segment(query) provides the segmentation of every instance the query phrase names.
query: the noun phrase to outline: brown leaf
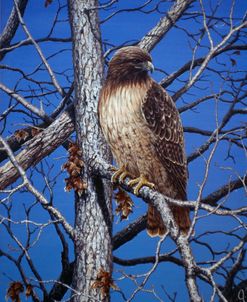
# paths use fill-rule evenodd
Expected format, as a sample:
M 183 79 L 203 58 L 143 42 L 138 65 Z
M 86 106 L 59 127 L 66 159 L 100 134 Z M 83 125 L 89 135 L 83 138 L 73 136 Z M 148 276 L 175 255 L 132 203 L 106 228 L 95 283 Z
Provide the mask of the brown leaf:
M 235 59 L 230 58 L 232 66 L 235 66 L 237 63 Z
M 20 129 L 22 130 L 17 130 L 14 134 L 14 135 L 18 142 L 22 142 L 20 141 L 25 140 L 29 137 L 29 133 L 27 131 Z
M 36 136 L 38 134 L 43 130 L 39 128 L 33 128 L 32 127 L 31 132 L 32 137 Z
M 73 187 L 76 192 L 77 192 L 80 196 L 87 187 L 87 184 L 80 178 L 82 177 L 74 177 L 73 180 Z
M 114 283 L 109 272 L 104 271 L 104 270 L 102 267 L 97 275 L 96 280 L 92 285 L 91 287 L 95 289 L 100 289 L 101 293 L 102 296 L 104 297 L 109 295 L 109 292 L 110 288 L 116 289 L 118 288 Z
M 82 154 L 82 153 L 78 145 L 75 143 L 70 142 L 69 144 L 69 148 L 68 150 L 70 154 L 70 156 L 81 156 Z
M 87 185 L 80 176 L 75 177 L 71 176 L 65 179 L 66 186 L 65 187 L 65 191 L 71 191 L 73 188 L 80 196 L 83 192 L 83 191 L 87 189 Z
M 70 172 L 71 176 L 75 177 L 79 176 L 81 170 L 80 167 L 76 167 L 71 171 Z
M 133 212 L 133 207 L 134 203 L 133 202 L 127 193 L 120 188 L 119 187 L 119 191 L 116 193 L 115 193 L 114 197 L 116 200 L 117 205 L 116 212 L 119 216 L 119 214 L 121 215 L 120 218 L 121 220 L 126 219 L 128 218 L 129 214 Z
M 82 168 L 84 166 L 84 162 L 79 158 L 77 156 L 74 160 L 74 162 L 77 166 Z
M 65 182 L 66 184 L 64 190 L 67 192 L 71 191 L 72 188 L 73 190 L 73 188 L 70 178 L 65 178 Z
M 47 7 L 51 4 L 53 0 L 46 0 L 45 3 L 45 7 Z
M 73 189 L 80 195 L 87 189 L 87 185 L 83 180 L 81 176 L 84 164 L 81 158 L 82 157 L 82 153 L 78 145 L 74 143 L 70 143 L 68 149 L 69 153 L 69 157 L 67 162 L 61 168 L 67 170 L 69 177 L 65 179 L 66 186 L 65 187 L 65 191 L 69 191 Z
M 69 161 L 63 165 L 63 169 L 66 169 L 70 175 L 74 176 L 78 176 L 79 175 L 81 171 L 81 167 L 77 165 L 73 162 L 71 161 Z
M 31 284 L 27 284 L 26 288 L 26 292 L 25 293 L 26 297 L 27 297 L 31 296 L 33 292 L 33 288 Z
M 19 295 L 24 291 L 24 287 L 22 283 L 18 281 L 16 282 L 14 282 L 10 283 L 10 285 L 7 291 L 6 297 L 6 301 L 9 297 L 10 298 L 12 302 L 21 302 Z
M 233 52 L 233 54 L 238 55 L 240 55 L 240 51 L 238 50 L 237 50 Z

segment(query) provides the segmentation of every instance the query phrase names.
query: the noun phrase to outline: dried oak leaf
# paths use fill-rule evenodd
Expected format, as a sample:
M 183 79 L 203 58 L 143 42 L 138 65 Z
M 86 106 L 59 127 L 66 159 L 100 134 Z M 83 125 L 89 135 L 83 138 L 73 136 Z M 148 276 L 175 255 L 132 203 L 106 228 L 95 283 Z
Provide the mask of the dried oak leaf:
M 84 164 L 84 162 L 79 158 L 81 157 L 74 157 L 76 158 L 71 158 L 72 161 L 73 159 L 74 164 L 78 165 L 76 166 L 82 168 L 83 168 Z
M 73 176 L 77 176 L 79 175 L 81 171 L 81 167 L 76 164 L 72 161 L 69 160 L 68 162 L 63 165 L 63 169 L 66 169 L 69 174 Z
M 71 191 L 73 189 L 79 194 L 77 195 L 82 195 L 83 191 L 87 189 L 87 185 L 82 179 L 80 176 L 75 177 L 71 177 L 71 176 L 65 179 L 66 186 L 65 184 L 65 191 Z
M 133 202 L 127 193 L 120 188 L 119 188 L 117 193 L 115 193 L 114 197 L 116 201 L 117 205 L 116 211 L 117 215 L 121 215 L 120 218 L 121 220 L 126 219 L 128 218 L 129 214 L 133 212 L 133 207 L 134 203 Z
M 33 286 L 31 284 L 27 284 L 25 293 L 26 297 L 28 297 L 32 295 L 33 291 Z
M 40 133 L 42 130 L 43 129 L 39 128 L 35 127 L 37 128 L 32 128 L 31 131 L 32 138 L 33 137 Z
M 22 142 L 20 141 L 25 140 L 29 137 L 29 133 L 27 131 L 20 129 L 22 130 L 19 130 L 15 131 L 14 135 L 18 142 Z
M 235 59 L 230 58 L 232 66 L 235 66 L 237 63 Z
M 112 288 L 116 290 L 118 289 L 116 285 L 114 283 L 109 272 L 104 271 L 103 267 L 102 269 L 101 267 L 100 270 L 97 275 L 96 280 L 92 285 L 91 287 L 95 289 L 100 289 L 101 293 L 102 296 L 104 297 L 109 295 L 110 288 Z
M 45 3 L 45 7 L 47 7 L 51 4 L 53 0 L 46 0 Z
M 69 151 L 70 156 L 81 156 L 82 154 L 82 153 L 78 145 L 75 143 L 70 142 L 69 145 L 68 151 Z
M 84 164 L 81 158 L 82 157 L 82 153 L 78 145 L 74 143 L 70 143 L 68 148 L 69 156 L 68 161 L 61 168 L 67 170 L 69 177 L 65 179 L 65 183 L 66 183 L 65 187 L 65 191 L 69 191 L 73 189 L 80 195 L 84 192 L 83 191 L 87 189 L 87 185 L 83 180 L 81 176 L 81 174 Z
M 10 298 L 12 302 L 21 302 L 20 297 L 19 295 L 24 291 L 24 287 L 22 283 L 17 281 L 18 282 L 14 282 L 10 283 L 8 290 L 7 289 L 6 300 L 9 298 Z

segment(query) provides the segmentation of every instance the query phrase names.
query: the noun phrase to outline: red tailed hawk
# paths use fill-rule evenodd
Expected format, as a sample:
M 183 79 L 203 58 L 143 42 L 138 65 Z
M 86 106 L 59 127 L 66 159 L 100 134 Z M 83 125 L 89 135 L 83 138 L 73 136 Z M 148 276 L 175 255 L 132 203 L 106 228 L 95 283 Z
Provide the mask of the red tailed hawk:
M 129 185 L 136 185 L 135 190 L 136 195 L 142 185 L 154 185 L 156 190 L 169 197 L 186 201 L 187 167 L 184 146 L 183 130 L 179 114 L 172 99 L 162 87 L 149 76 L 148 71 L 153 69 L 151 56 L 145 51 L 136 46 L 130 46 L 119 49 L 109 63 L 108 74 L 100 95 L 98 111 L 101 128 L 115 158 L 120 168 L 120 179 L 128 175 L 135 179 Z M 147 220 L 147 231 L 150 236 L 163 235 L 166 231 L 159 213 L 154 207 L 149 206 Z M 186 233 L 190 226 L 189 209 L 173 206 L 172 211 L 181 231 Z

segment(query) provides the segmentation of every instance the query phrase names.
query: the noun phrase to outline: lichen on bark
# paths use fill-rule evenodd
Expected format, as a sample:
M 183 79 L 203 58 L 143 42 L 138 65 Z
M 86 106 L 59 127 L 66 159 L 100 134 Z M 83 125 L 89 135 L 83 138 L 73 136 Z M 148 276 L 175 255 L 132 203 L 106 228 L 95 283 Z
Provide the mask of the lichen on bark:
M 76 196 L 75 207 L 76 214 L 75 227 L 76 239 L 74 243 L 75 249 L 75 265 L 72 286 L 78 294 L 72 293 L 74 302 L 81 301 L 109 301 L 109 296 L 102 297 L 100 290 L 92 287 L 97 277 L 98 272 L 102 269 L 107 272 L 112 272 L 112 246 L 111 242 L 112 222 L 111 197 L 111 187 L 108 182 L 93 174 L 93 162 L 96 155 L 102 157 L 109 163 L 111 159 L 110 151 L 106 145 L 98 124 L 97 115 L 97 105 L 99 93 L 101 87 L 104 67 L 101 44 L 101 40 L 97 10 L 90 10 L 90 7 L 94 7 L 98 5 L 98 1 L 82 0 L 71 1 L 69 3 L 70 19 L 73 41 L 73 59 L 75 79 L 75 94 L 76 98 L 75 111 L 75 117 L 77 138 L 77 142 L 83 152 L 83 160 L 85 164 L 83 177 L 87 185 L 87 189 L 85 193 L 80 196 Z

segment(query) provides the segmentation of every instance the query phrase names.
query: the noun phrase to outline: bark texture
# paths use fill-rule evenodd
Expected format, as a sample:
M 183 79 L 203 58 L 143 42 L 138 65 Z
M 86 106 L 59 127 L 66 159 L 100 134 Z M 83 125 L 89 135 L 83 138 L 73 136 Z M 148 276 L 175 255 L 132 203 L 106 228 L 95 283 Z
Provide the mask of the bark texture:
M 138 44 L 141 48 L 145 49 L 150 52 L 155 46 L 173 26 L 180 18 L 183 14 L 195 0 L 177 0 L 165 16 L 159 21 L 157 25 L 148 32 Z
M 0 37 L 0 49 L 5 48 L 6 48 L 10 45 L 11 41 L 13 38 L 14 37 L 19 25 L 19 21 L 17 13 L 15 8 L 14 5 L 6 25 L 4 28 L 2 33 Z M 17 2 L 21 13 L 21 15 L 23 15 L 25 11 L 28 1 L 29 0 L 20 0 Z M 0 54 L 0 61 L 4 58 L 5 52 L 1 53 Z
M 102 270 L 111 273 L 112 269 L 112 248 L 111 239 L 112 225 L 111 192 L 109 183 L 97 176 L 93 175 L 94 167 L 94 160 L 97 155 L 109 162 L 111 158 L 109 150 L 106 146 L 105 141 L 99 128 L 97 116 L 97 107 L 99 92 L 102 83 L 103 71 L 103 61 L 100 32 L 98 20 L 97 10 L 89 8 L 98 6 L 98 2 L 90 0 L 71 0 L 69 3 L 70 19 L 72 31 L 73 43 L 73 58 L 75 78 L 75 93 L 77 102 L 75 106 L 75 112 L 76 128 L 78 143 L 83 151 L 83 160 L 85 164 L 83 179 L 87 184 L 87 190 L 81 197 L 77 196 L 75 209 L 76 213 L 75 226 L 76 237 L 75 244 L 75 267 L 72 286 L 76 292 L 71 299 L 73 302 L 92 301 L 109 301 L 109 295 L 102 295 L 101 288 L 91 288 L 97 278 L 98 273 Z
M 74 130 L 74 126 L 73 119 L 71 116 L 72 112 L 64 112 L 59 118 L 46 129 L 27 142 L 24 149 L 15 157 L 21 167 L 26 170 L 30 167 L 35 165 L 61 145 L 69 136 Z M 0 169 L 0 190 L 2 190 L 19 178 L 20 174 L 10 161 L 3 165 Z

